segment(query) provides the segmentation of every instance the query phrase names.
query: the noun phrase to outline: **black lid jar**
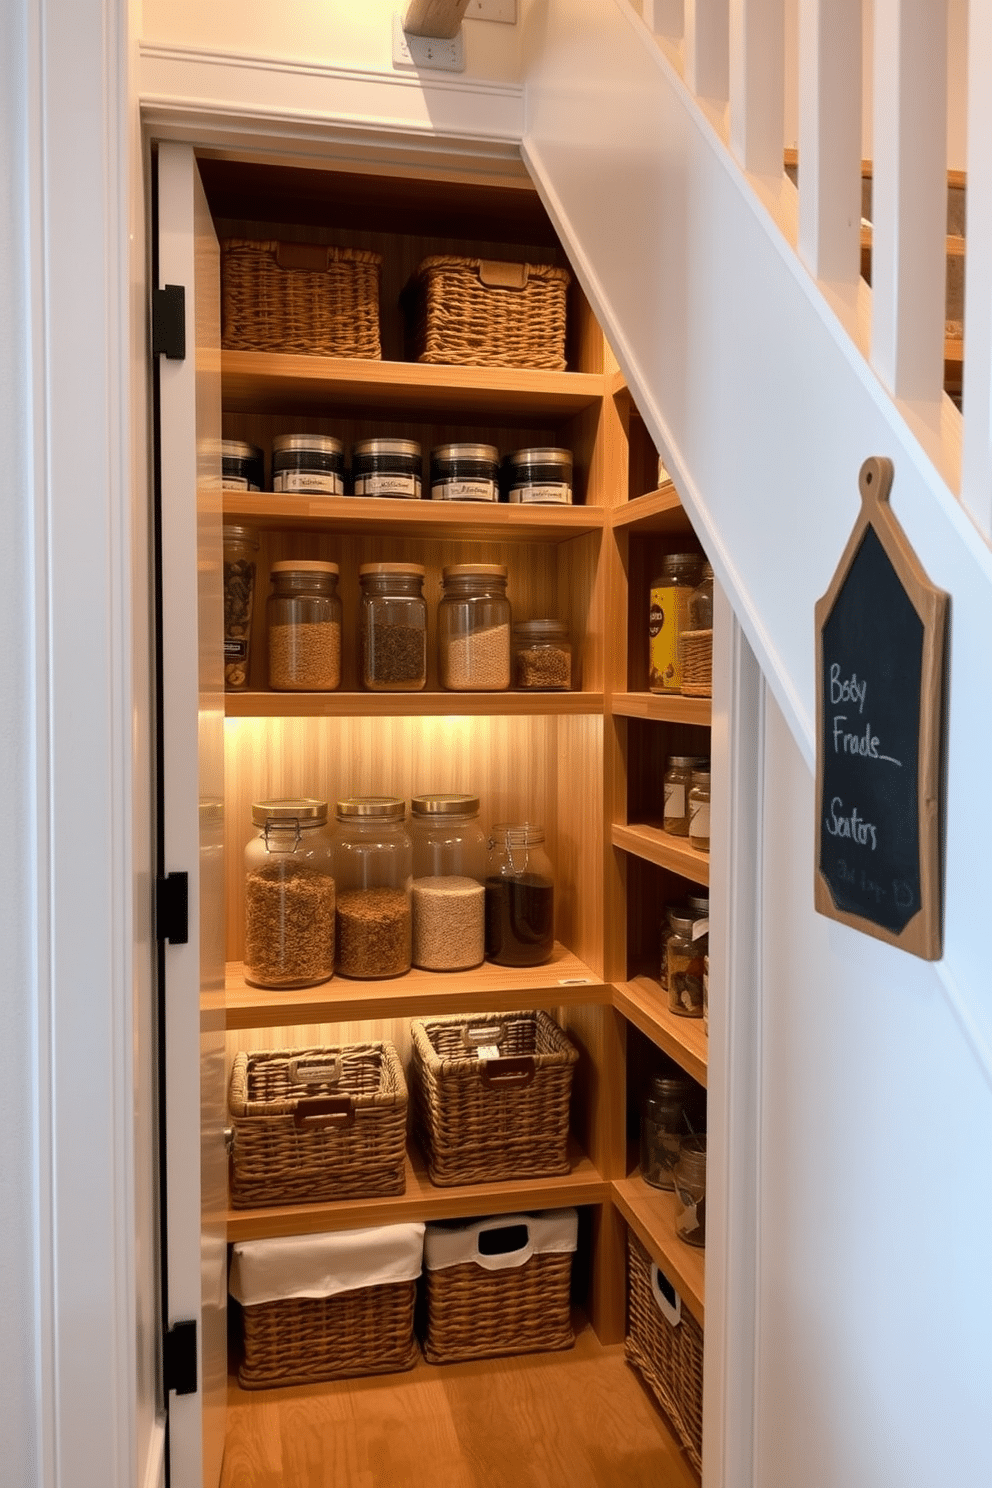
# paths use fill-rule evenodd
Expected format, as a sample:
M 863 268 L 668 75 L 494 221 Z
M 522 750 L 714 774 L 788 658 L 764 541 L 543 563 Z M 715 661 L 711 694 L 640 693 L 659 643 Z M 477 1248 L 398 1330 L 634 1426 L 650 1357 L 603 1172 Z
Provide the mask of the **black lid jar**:
M 463 443 L 439 446 L 432 450 L 430 465 L 430 493 L 433 500 L 497 502 L 499 496 L 498 475 L 499 456 L 495 445 Z
M 352 450 L 352 486 L 354 496 L 417 499 L 422 496 L 422 453 L 420 444 L 415 441 L 397 438 L 373 438 L 356 443 Z
M 570 450 L 554 447 L 536 447 L 516 451 L 507 457 L 506 466 L 507 500 L 515 504 L 572 504 L 573 457 Z
M 331 436 L 308 433 L 275 436 L 272 443 L 272 486 L 274 492 L 317 494 L 340 496 L 344 494 L 344 448 L 341 441 Z
M 247 442 L 236 440 L 221 440 L 222 488 L 226 490 L 261 491 L 264 485 L 264 459 L 262 450 Z

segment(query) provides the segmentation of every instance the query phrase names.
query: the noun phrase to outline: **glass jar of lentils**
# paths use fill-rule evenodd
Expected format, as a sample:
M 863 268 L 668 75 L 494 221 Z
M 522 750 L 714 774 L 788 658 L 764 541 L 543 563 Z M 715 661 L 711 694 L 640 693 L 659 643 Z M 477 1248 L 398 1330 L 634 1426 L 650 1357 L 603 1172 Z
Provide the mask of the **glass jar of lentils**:
M 306 691 L 334 690 L 341 684 L 341 603 L 337 592 L 339 565 L 318 560 L 287 560 L 273 563 L 270 574 L 273 590 L 267 602 L 268 663 L 269 687 L 275 690 Z
M 439 677 L 442 687 L 453 690 L 506 690 L 510 683 L 511 609 L 506 595 L 507 571 L 501 564 L 454 564 L 443 569 L 443 593 L 438 609 L 438 643 Z
M 337 966 L 342 975 L 358 979 L 392 978 L 410 971 L 412 946 L 412 842 L 404 827 L 405 801 L 391 796 L 348 797 L 337 802 L 338 829 L 333 843 L 333 860 L 337 897 Z
M 252 822 L 257 830 L 245 847 L 245 979 L 249 984 L 269 988 L 293 988 L 319 984 L 333 976 L 335 955 L 335 892 L 327 802 L 305 798 L 256 801 L 252 807 Z
M 427 676 L 426 655 L 427 620 L 426 603 L 423 595 L 424 567 L 413 563 L 377 562 L 362 565 L 359 570 L 361 593 L 359 627 L 360 648 L 359 671 L 363 688 L 373 691 L 416 691 L 425 688 Z
M 413 964 L 429 971 L 452 971 L 472 968 L 483 962 L 485 921 L 484 907 L 487 860 L 487 840 L 478 821 L 479 797 L 470 795 L 438 794 L 412 797 L 409 831 L 413 844 Z

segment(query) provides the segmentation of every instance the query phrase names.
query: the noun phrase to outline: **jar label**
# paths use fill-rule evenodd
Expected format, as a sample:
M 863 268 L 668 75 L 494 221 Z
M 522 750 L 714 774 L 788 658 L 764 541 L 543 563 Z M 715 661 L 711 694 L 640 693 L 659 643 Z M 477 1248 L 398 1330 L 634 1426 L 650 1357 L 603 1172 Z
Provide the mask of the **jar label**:
M 344 489 L 342 476 L 335 472 L 312 472 L 287 470 L 276 474 L 273 479 L 273 490 L 278 493 L 307 492 L 314 492 L 322 494 L 343 495 Z
M 247 478 L 230 475 L 225 473 L 222 479 L 222 489 L 227 490 L 231 490 L 246 491 L 252 489 Z
M 710 804 L 706 802 L 693 805 L 691 810 L 690 825 L 690 837 L 709 838 L 710 830 Z
M 519 504 L 570 504 L 572 499 L 571 487 L 566 483 L 554 483 L 510 488 L 508 498 L 510 503 Z
M 246 638 L 224 639 L 224 654 L 225 662 L 236 661 L 246 661 L 248 654 L 248 639 Z
M 684 819 L 686 811 L 686 796 L 684 783 L 674 783 L 665 785 L 664 804 L 664 818 L 671 818 Z
M 452 479 L 432 484 L 431 497 L 435 500 L 495 501 L 497 497 L 497 487 L 495 481 L 485 480 Z
M 376 472 L 357 476 L 354 480 L 354 496 L 381 497 L 421 498 L 421 479 L 417 475 L 402 473 L 396 474 Z
M 679 653 L 679 643 L 682 632 L 688 628 L 688 601 L 692 590 L 688 586 L 654 586 L 650 592 L 649 631 L 649 689 L 658 692 L 677 692 L 681 690 L 682 678 Z

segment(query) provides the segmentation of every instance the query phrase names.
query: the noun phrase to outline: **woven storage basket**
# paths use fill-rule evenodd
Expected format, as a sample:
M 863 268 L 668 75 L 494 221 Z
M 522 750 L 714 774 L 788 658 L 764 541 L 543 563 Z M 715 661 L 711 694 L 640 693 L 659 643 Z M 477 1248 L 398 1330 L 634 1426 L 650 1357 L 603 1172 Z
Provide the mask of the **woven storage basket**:
M 577 1212 L 572 1208 L 533 1215 L 510 1215 L 458 1225 L 427 1225 L 424 1264 L 426 1301 L 425 1358 L 435 1364 L 529 1352 L 569 1349 L 574 1343 L 570 1311 L 571 1263 L 577 1236 Z
M 419 1223 L 327 1235 L 284 1237 L 277 1240 L 244 1242 L 235 1246 L 231 1272 L 231 1294 L 239 1304 L 242 1350 L 238 1381 L 246 1389 L 305 1384 L 330 1379 L 411 1369 L 418 1356 L 414 1325 L 417 1279 L 422 1266 L 423 1225 Z
M 418 1138 L 427 1159 L 431 1182 L 441 1186 L 563 1174 L 570 1170 L 567 1148 L 572 1070 L 579 1055 L 549 1014 L 542 1011 L 412 1021 L 411 1028 L 413 1058 L 411 1068 Z M 486 1047 L 498 1049 L 498 1058 L 479 1057 Z
M 680 639 L 681 692 L 686 695 L 710 697 L 712 693 L 712 670 L 713 634 L 712 629 L 682 632 Z
M 566 367 L 565 344 L 569 271 L 551 266 L 496 262 L 450 256 L 433 256 L 422 261 L 403 297 L 412 310 L 412 337 L 416 359 L 421 362 L 484 366 L 522 367 L 561 371 Z
M 702 1429 L 703 1330 L 674 1293 L 674 1305 L 659 1284 L 659 1272 L 635 1234 L 628 1229 L 628 1331 L 624 1347 L 627 1360 L 640 1372 L 671 1422 L 697 1472 L 701 1471 Z
M 399 1057 L 391 1043 L 373 1043 L 237 1054 L 230 1080 L 229 1105 L 233 1128 L 231 1199 L 235 1207 L 403 1194 L 405 1187 L 407 1089 Z
M 222 344 L 225 349 L 373 359 L 381 358 L 379 323 L 379 285 L 382 256 L 369 252 L 305 244 L 229 239 L 221 244 Z

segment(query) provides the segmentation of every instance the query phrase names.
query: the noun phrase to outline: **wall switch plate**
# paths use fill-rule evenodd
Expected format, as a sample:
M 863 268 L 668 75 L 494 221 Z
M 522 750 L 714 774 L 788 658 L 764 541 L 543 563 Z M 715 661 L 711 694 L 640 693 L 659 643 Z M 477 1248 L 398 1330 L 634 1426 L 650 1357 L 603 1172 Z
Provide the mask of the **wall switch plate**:
M 410 35 L 403 31 L 402 18 L 397 14 L 393 15 L 393 65 L 397 68 L 413 70 L 441 70 L 455 72 L 464 72 L 464 45 L 461 31 L 455 38 L 445 39 Z
M 515 25 L 517 18 L 517 0 L 470 0 L 465 15 L 465 19 L 483 20 Z

